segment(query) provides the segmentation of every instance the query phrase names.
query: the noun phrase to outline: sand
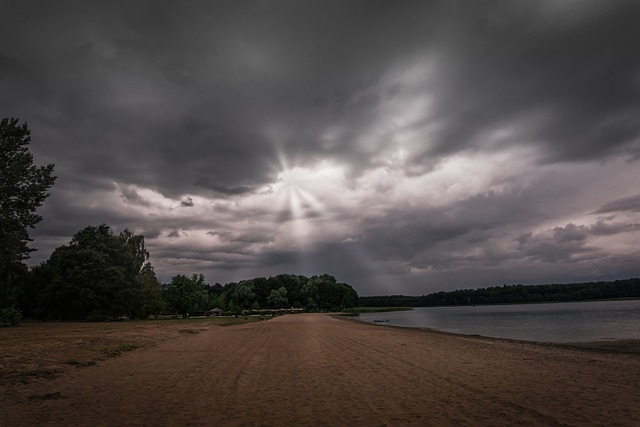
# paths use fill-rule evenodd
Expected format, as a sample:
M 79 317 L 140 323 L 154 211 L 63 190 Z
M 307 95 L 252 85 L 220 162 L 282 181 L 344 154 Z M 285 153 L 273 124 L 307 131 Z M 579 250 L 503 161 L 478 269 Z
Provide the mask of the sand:
M 151 348 L 142 348 L 102 362 L 95 366 L 72 370 L 57 379 L 32 383 L 0 397 L 0 426 L 170 426 L 174 425 L 259 426 L 311 425 L 316 426 L 511 426 L 515 425 L 574 426 L 640 426 L 640 355 L 613 353 L 607 350 L 589 350 L 475 337 L 457 336 L 430 331 L 371 325 L 321 314 L 300 314 L 280 317 L 269 321 L 228 327 L 210 327 L 196 334 L 185 334 Z

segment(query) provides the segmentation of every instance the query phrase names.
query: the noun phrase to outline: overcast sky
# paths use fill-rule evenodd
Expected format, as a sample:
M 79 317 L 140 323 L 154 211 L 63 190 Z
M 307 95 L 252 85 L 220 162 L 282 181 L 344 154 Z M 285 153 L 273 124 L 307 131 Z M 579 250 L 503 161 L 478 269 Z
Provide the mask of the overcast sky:
M 32 132 L 31 150 L 38 164 L 55 163 L 58 180 L 40 212 L 45 218 L 32 232 L 35 265 L 87 225 L 109 224 L 116 233 L 125 228 L 144 235 L 156 272 L 165 283 L 175 274 L 202 273 L 211 284 L 285 273 L 310 275 L 328 273 L 354 286 L 361 295 L 430 293 L 435 291 L 512 284 L 560 283 L 638 277 L 640 267 L 640 2 L 615 0 L 489 1 L 165 1 L 0 1 L 0 116 L 25 120 Z

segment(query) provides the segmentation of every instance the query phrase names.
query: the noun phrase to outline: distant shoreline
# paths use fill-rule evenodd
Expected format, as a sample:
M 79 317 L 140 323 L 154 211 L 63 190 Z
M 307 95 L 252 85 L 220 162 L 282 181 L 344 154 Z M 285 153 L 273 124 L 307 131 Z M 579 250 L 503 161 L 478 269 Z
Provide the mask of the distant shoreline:
M 579 303 L 588 302 L 617 301 L 640 300 L 640 297 L 622 297 L 618 298 L 605 298 L 595 299 L 573 300 L 565 300 L 567 301 L 559 300 L 538 301 L 520 302 L 506 302 L 486 303 L 468 304 L 470 303 L 460 304 L 426 305 L 414 306 L 390 307 L 385 306 L 375 307 L 365 307 L 368 309 L 380 309 L 376 311 L 367 311 L 371 312 L 408 311 L 417 308 L 457 307 L 489 306 L 516 305 L 529 305 L 542 304 L 565 303 Z M 365 299 L 370 297 L 361 297 Z M 358 307 L 353 308 L 357 309 Z
M 507 304 L 542 303 L 621 299 L 640 299 L 640 278 L 630 278 L 613 281 L 588 282 L 567 284 L 515 285 L 506 285 L 472 289 L 461 289 L 449 291 L 441 291 L 421 296 L 391 295 L 359 297 L 359 306 L 401 306 L 420 307 L 466 305 Z

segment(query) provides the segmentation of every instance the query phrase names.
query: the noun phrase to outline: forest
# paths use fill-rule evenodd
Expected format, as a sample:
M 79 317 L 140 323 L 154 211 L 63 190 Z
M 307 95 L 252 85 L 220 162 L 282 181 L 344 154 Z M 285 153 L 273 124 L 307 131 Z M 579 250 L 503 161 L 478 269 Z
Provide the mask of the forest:
M 144 245 L 144 237 L 125 230 L 116 234 L 105 224 L 96 227 L 88 226 L 76 233 L 68 244 L 57 248 L 46 262 L 32 268 L 23 270 L 14 296 L 24 316 L 42 320 L 85 320 L 96 321 L 121 318 L 145 318 L 162 313 L 186 316 L 216 308 L 232 314 L 238 314 L 245 310 L 278 309 L 296 307 L 311 311 L 334 311 L 352 307 L 358 303 L 358 294 L 352 287 L 327 274 L 309 277 L 300 275 L 282 274 L 267 278 L 261 277 L 224 284 L 208 284 L 202 274 L 174 275 L 168 283 L 160 283 L 151 264 L 147 260 L 149 255 Z
M 463 305 L 501 304 L 520 303 L 581 301 L 600 299 L 627 298 L 640 298 L 640 278 L 630 278 L 624 280 L 563 284 L 521 285 L 507 285 L 476 289 L 466 289 L 450 291 L 443 291 L 421 296 L 408 296 L 400 295 L 359 297 L 359 305 L 373 307 L 385 307 L 394 306 L 417 307 Z

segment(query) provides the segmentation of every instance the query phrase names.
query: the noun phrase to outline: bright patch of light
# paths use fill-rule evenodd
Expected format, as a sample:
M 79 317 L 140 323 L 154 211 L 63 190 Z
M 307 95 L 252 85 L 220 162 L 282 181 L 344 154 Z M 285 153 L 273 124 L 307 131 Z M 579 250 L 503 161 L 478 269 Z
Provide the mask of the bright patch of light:
M 296 189 L 308 193 L 322 194 L 337 186 L 343 185 L 344 175 L 342 169 L 325 161 L 314 167 L 295 167 L 281 171 L 278 175 L 275 187 L 276 191 L 283 189 Z
M 323 235 L 332 235 L 336 230 L 336 226 L 331 221 L 336 205 L 337 194 L 344 189 L 344 174 L 341 168 L 326 162 L 322 162 L 312 167 L 297 166 L 281 170 L 277 177 L 277 181 L 271 186 L 273 191 L 269 198 L 276 218 L 284 216 L 288 220 L 278 224 L 284 231 L 283 236 L 292 236 L 289 245 L 305 247 Z M 282 164 L 288 164 L 284 160 Z

